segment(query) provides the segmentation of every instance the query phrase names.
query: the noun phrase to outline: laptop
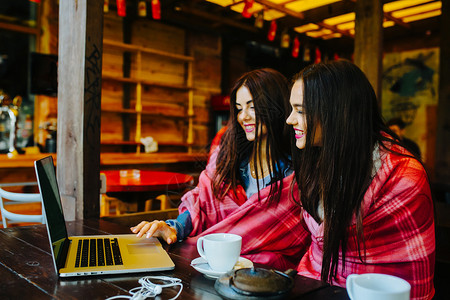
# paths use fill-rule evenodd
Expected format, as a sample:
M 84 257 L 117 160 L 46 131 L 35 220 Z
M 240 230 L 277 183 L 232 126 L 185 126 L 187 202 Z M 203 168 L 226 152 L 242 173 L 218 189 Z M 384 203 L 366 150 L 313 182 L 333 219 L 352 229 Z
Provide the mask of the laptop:
M 40 193 L 43 201 L 44 213 L 55 269 L 59 276 L 64 277 L 130 273 L 172 270 L 175 266 L 173 262 L 157 238 L 138 238 L 133 234 L 111 235 L 81 236 L 68 236 L 56 176 L 53 158 L 50 156 L 34 162 Z

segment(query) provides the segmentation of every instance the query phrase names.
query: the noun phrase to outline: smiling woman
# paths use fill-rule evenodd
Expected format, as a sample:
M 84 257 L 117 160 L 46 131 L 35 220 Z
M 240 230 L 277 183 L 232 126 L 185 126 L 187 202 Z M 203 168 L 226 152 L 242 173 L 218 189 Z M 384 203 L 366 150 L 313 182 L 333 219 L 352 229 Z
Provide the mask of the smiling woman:
M 254 262 L 267 264 L 275 268 L 284 270 L 294 267 L 304 252 L 306 246 L 309 242 L 309 238 L 301 223 L 300 216 L 301 208 L 290 199 L 290 185 L 293 179 L 289 152 L 290 138 L 285 120 L 288 112 L 288 87 L 286 78 L 280 73 L 271 69 L 258 69 L 242 75 L 236 82 L 230 94 L 230 120 L 219 147 L 213 152 L 206 168 L 200 175 L 197 187 L 183 196 L 177 220 L 146 222 L 142 222 L 131 229 L 141 237 L 145 234 L 161 236 L 170 243 L 187 238 L 187 243 L 196 243 L 196 238 L 212 233 L 233 233 L 241 236 L 243 241 L 241 255 Z
M 287 122 L 298 132 L 305 129 L 306 136 L 296 136 L 297 142 L 292 154 L 300 198 L 303 219 L 312 236 L 312 243 L 307 253 L 302 259 L 298 268 L 299 274 L 344 287 L 351 274 L 370 273 L 383 273 L 403 278 L 411 284 L 411 299 L 432 299 L 434 292 L 433 282 L 435 255 L 435 243 L 433 213 L 433 206 L 427 174 L 419 159 L 409 152 L 383 121 L 374 90 L 364 73 L 353 63 L 343 60 L 316 64 L 303 69 L 296 77 L 290 101 L 294 109 Z M 298 108 L 303 108 L 299 114 Z

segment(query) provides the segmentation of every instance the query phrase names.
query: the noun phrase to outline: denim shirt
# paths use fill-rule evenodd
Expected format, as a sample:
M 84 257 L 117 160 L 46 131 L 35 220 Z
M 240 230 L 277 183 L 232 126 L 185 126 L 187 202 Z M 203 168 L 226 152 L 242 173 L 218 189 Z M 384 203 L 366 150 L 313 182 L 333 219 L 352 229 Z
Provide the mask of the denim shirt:
M 241 162 L 239 171 L 241 176 L 242 185 L 245 191 L 248 199 L 254 194 L 258 192 L 258 188 L 257 181 L 251 174 L 249 161 L 250 160 L 246 159 Z M 268 175 L 263 178 L 258 180 L 260 189 L 262 189 L 266 187 L 274 182 L 279 179 L 273 177 L 271 182 L 270 175 Z M 293 170 L 286 165 L 283 161 L 280 161 L 279 164 L 282 170 L 283 178 L 291 174 L 292 174 Z
M 170 219 L 165 221 L 169 226 L 174 227 L 177 231 L 177 240 L 181 242 L 183 240 L 191 233 L 193 228 L 192 224 L 192 220 L 189 211 L 186 211 L 178 216 L 177 219 Z M 241 162 L 240 166 L 239 171 L 241 178 L 241 182 L 244 189 L 248 198 L 250 198 L 253 194 L 258 192 L 256 181 L 256 179 L 251 176 L 250 169 L 249 161 L 250 160 L 246 159 Z M 266 187 L 278 179 L 273 177 L 271 182 L 270 180 L 270 174 L 264 178 L 259 180 L 259 186 L 261 190 Z M 282 161 L 281 160 L 279 164 L 282 170 L 283 178 L 293 173 L 293 170 Z

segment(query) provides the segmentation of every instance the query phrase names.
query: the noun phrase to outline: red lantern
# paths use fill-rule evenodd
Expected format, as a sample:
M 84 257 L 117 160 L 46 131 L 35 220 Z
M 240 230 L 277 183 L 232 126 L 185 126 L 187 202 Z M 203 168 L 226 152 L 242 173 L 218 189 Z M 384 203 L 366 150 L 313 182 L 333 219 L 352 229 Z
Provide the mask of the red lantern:
M 242 12 L 242 16 L 245 18 L 250 18 L 252 14 L 251 11 L 251 10 L 253 6 L 254 0 L 247 0 L 243 1 L 245 2 L 244 8 Z
M 316 64 L 321 62 L 321 53 L 319 47 L 316 47 L 315 52 L 315 59 L 314 63 Z
M 295 37 L 294 42 L 293 40 L 292 55 L 294 58 L 297 58 L 299 54 L 300 42 L 298 38 L 299 37 Z
M 126 5 L 125 0 L 116 0 L 117 8 L 117 12 L 118 16 L 125 17 L 126 15 Z
M 337 53 L 334 53 L 334 60 L 339 60 L 340 57 L 339 56 Z
M 276 35 L 277 25 L 275 20 L 272 20 L 270 26 L 268 34 L 268 39 L 269 41 L 273 41 L 274 40 Z
M 161 14 L 160 1 L 158 0 L 152 0 L 152 15 L 153 19 L 158 20 L 162 19 L 161 18 Z

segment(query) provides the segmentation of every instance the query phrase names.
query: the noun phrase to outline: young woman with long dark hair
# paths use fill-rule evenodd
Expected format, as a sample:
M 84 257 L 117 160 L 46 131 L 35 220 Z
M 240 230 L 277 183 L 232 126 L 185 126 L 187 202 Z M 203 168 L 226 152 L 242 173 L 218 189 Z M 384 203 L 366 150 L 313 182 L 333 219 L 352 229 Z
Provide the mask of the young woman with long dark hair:
M 183 196 L 177 220 L 142 222 L 131 229 L 140 236 L 161 236 L 169 243 L 187 238 L 186 243 L 195 242 L 199 236 L 219 232 L 235 233 L 242 236 L 242 255 L 255 262 L 267 264 L 280 269 L 288 269 L 297 265 L 309 242 L 309 235 L 300 224 L 300 208 L 290 199 L 290 185 L 293 179 L 290 155 L 290 141 L 289 128 L 285 122 L 289 108 L 289 88 L 286 78 L 280 73 L 271 69 L 259 69 L 247 73 L 238 79 L 230 93 L 230 118 L 227 129 L 222 138 L 219 146 L 212 154 L 206 169 L 201 173 L 197 187 Z
M 348 275 L 354 273 L 385 273 L 403 278 L 412 285 L 411 299 L 431 299 L 434 293 L 433 280 L 435 247 L 433 207 L 427 174 L 419 160 L 407 150 L 385 124 L 382 118 L 374 90 L 362 71 L 350 61 L 341 61 L 311 65 L 300 72 L 295 79 L 290 98 L 292 111 L 286 122 L 293 127 L 296 141 L 292 154 L 298 190 L 293 191 L 303 209 L 303 219 L 312 235 L 311 245 L 298 267 L 299 274 L 344 286 Z

